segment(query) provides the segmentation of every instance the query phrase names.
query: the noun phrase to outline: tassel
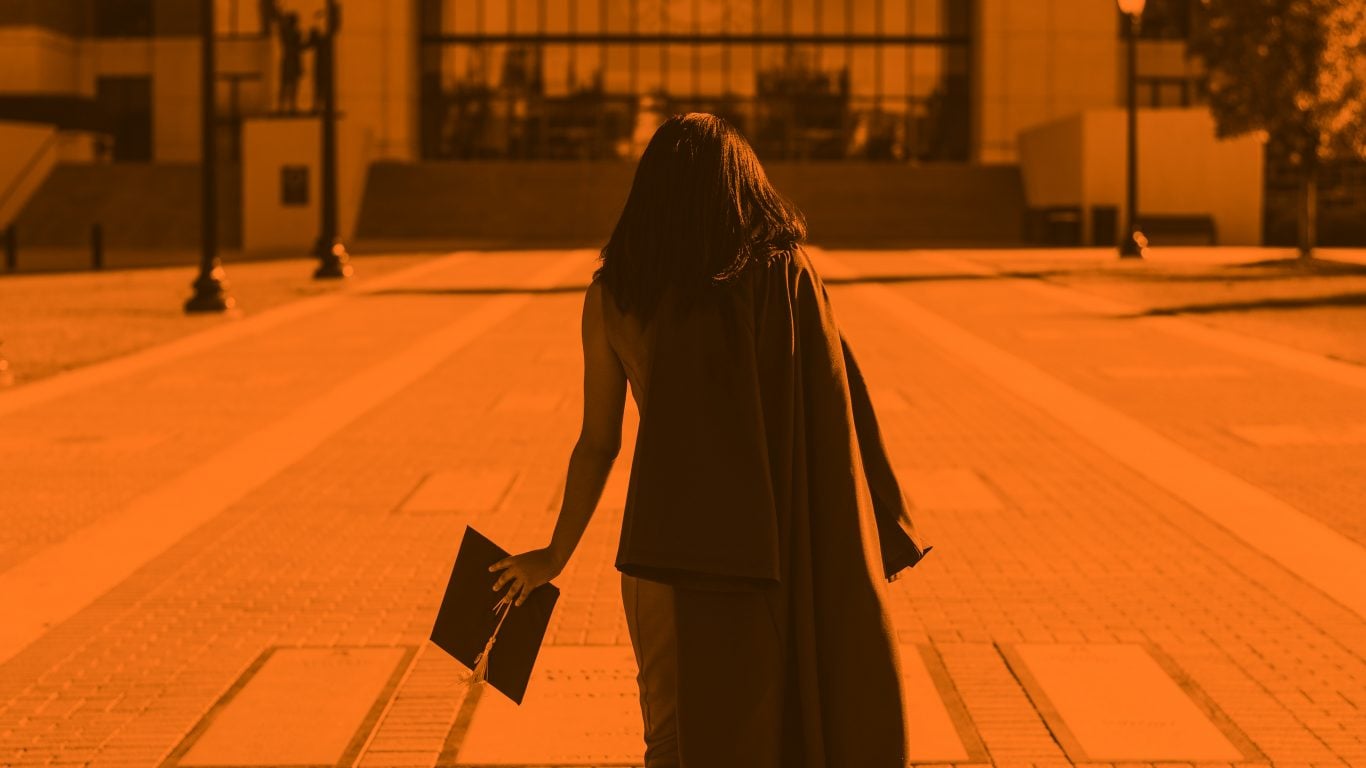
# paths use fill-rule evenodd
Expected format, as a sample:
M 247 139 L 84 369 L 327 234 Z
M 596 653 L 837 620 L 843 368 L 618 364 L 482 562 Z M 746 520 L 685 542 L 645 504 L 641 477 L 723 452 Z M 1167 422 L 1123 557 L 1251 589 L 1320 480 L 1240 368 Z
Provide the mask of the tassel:
M 502 613 L 488 641 L 475 660 L 475 664 L 465 682 L 472 686 L 483 683 L 487 680 L 488 662 L 489 655 L 494 645 L 498 633 L 512 606 L 510 596 L 505 594 L 494 609 L 495 613 L 501 609 Z

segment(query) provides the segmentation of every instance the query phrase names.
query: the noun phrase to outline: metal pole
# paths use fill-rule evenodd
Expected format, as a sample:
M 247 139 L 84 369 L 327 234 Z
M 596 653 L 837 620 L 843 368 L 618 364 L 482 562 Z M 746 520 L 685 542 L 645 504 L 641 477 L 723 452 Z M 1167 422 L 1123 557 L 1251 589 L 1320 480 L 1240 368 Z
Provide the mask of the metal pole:
M 313 276 L 319 279 L 347 278 L 353 274 L 353 267 L 349 263 L 349 257 L 338 235 L 336 109 L 336 55 L 335 38 L 340 22 L 340 9 L 336 0 L 327 0 L 325 30 L 319 41 L 315 57 L 315 66 L 324 68 L 318 73 L 323 84 L 321 125 L 320 232 L 313 252 L 320 262 Z
M 216 88 L 214 0 L 200 0 L 201 49 L 201 255 L 199 275 L 192 285 L 195 294 L 185 303 L 185 312 L 221 312 L 231 309 L 236 301 L 226 292 L 227 284 L 217 249 L 217 233 Z
M 96 222 L 91 225 L 91 265 L 92 269 L 98 271 L 103 269 L 104 265 L 104 244 L 103 231 L 101 223 Z
M 12 273 L 17 271 L 17 253 L 18 249 L 17 236 L 17 229 L 15 224 L 11 223 L 6 229 L 5 234 L 5 246 L 4 244 L 6 270 Z
M 4 357 L 2 348 L 0 351 L 0 387 L 11 386 L 14 382 L 14 376 L 9 364 L 8 360 Z M 4 343 L 0 342 L 0 347 Z
M 1146 241 L 1139 229 L 1137 206 L 1138 189 L 1137 184 L 1137 132 L 1138 128 L 1137 113 L 1137 52 L 1136 43 L 1139 14 L 1129 14 L 1126 38 L 1128 66 L 1127 79 L 1128 124 L 1127 135 L 1127 222 L 1120 246 L 1120 258 L 1142 258 L 1142 249 Z

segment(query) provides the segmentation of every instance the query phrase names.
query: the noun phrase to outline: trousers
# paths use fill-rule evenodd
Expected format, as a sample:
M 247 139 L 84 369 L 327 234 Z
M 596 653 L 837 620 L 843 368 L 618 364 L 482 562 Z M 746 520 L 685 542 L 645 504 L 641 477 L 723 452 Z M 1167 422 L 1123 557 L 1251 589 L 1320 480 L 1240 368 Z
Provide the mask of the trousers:
M 639 671 L 637 678 L 645 739 L 644 768 L 780 768 L 784 763 L 783 742 L 785 663 L 782 605 L 776 592 L 718 592 L 683 588 L 622 574 L 622 594 L 628 630 Z

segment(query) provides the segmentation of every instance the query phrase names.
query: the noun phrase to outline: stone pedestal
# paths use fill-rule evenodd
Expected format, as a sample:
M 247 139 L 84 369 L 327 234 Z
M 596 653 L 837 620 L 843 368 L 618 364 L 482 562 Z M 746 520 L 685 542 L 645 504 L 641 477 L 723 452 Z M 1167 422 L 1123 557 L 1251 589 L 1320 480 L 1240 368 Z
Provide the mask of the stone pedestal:
M 243 246 L 246 251 L 296 251 L 300 257 L 306 257 L 318 234 L 320 195 L 320 140 L 318 119 L 313 116 L 270 117 L 247 120 L 243 126 L 242 149 L 243 178 L 242 191 Z

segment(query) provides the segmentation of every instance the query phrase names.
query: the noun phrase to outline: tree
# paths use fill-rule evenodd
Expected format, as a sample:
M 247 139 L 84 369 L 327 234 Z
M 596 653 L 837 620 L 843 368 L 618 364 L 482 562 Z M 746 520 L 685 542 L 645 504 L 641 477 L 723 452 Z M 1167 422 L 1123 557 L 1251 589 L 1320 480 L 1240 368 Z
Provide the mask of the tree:
M 1191 52 L 1203 60 L 1207 69 L 1210 106 L 1221 138 L 1260 131 L 1266 135 L 1270 154 L 1294 167 L 1300 180 L 1299 250 L 1302 257 L 1310 257 L 1316 242 L 1318 168 L 1322 160 L 1366 155 L 1366 0 L 1199 0 L 1190 45 Z
M 1324 122 L 1322 141 L 1335 156 L 1366 158 L 1366 2 L 1358 0 L 1354 2 L 1339 2 L 1325 21 L 1327 36 L 1319 82 L 1319 88 Z

